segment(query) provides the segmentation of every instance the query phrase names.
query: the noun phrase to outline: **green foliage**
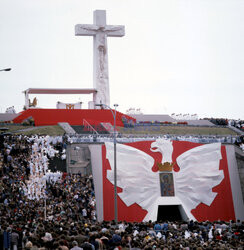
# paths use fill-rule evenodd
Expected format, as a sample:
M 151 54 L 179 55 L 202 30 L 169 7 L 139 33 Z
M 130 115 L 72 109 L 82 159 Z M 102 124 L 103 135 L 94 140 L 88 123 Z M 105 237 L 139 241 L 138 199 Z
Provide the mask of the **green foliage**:
M 35 127 L 30 130 L 21 131 L 17 131 L 18 134 L 33 135 L 31 134 L 47 135 L 54 136 L 63 135 L 65 131 L 59 126 L 57 125 L 55 126 L 49 126 L 39 127 Z
M 228 128 L 218 127 L 203 127 L 183 126 L 140 126 L 142 127 L 128 128 L 122 128 L 124 127 L 119 128 L 119 132 L 123 134 L 163 134 L 182 135 L 237 135 L 235 132 Z
M 28 125 L 29 126 L 22 124 L 23 125 L 15 124 L 4 124 L 4 127 L 6 127 L 10 129 L 7 131 L 16 134 L 33 135 L 33 134 L 46 135 L 54 136 L 57 135 L 63 135 L 65 131 L 59 126 L 58 125 L 52 126 L 46 126 L 36 127 Z

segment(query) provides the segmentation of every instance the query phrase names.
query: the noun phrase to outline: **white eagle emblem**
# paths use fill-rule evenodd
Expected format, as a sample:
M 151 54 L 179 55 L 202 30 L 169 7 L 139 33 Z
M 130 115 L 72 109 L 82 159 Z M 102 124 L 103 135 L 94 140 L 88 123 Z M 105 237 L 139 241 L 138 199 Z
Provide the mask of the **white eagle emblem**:
M 224 177 L 223 170 L 219 170 L 219 163 L 222 158 L 221 151 L 221 143 L 215 143 L 198 146 L 183 153 L 175 159 L 180 169 L 178 172 L 172 171 L 174 179 L 174 192 L 175 196 L 170 199 L 174 202 L 178 201 L 183 207 L 189 219 L 195 219 L 190 210 L 196 208 L 201 202 L 210 206 L 218 193 L 213 192 L 212 188 L 220 184 Z M 160 186 L 159 172 L 153 172 L 152 169 L 155 161 L 153 157 L 144 152 L 133 147 L 121 144 L 117 144 L 117 186 L 123 189 L 119 196 L 127 206 L 137 203 L 142 208 L 148 212 L 143 221 L 151 220 L 156 221 L 157 219 L 158 205 L 164 205 L 166 200 L 169 202 L 169 198 L 161 197 Z M 163 139 L 159 139 L 151 143 L 151 151 L 162 153 L 162 164 L 167 162 L 172 164 L 172 160 L 173 146 L 172 141 Z M 109 161 L 112 170 L 107 170 L 107 178 L 113 185 L 114 181 L 114 148 L 113 143 L 105 143 L 106 149 L 106 157 Z

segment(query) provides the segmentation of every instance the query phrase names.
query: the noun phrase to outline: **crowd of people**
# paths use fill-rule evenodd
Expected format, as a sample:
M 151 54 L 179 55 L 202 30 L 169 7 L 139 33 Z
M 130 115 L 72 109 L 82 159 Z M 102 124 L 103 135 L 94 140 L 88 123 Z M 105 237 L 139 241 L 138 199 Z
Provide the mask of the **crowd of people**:
M 242 131 L 244 131 L 244 120 L 239 119 L 235 119 L 219 118 L 204 118 L 204 120 L 208 120 L 214 124 L 218 126 L 231 126 L 236 128 Z
M 59 137 L 41 137 L 35 136 L 31 137 L 21 136 L 4 136 L 0 143 L 0 224 L 1 228 L 0 239 L 0 248 L 9 249 L 14 246 L 24 248 L 28 239 L 33 238 L 34 242 L 33 232 L 39 232 L 35 242 L 42 242 L 43 234 L 42 230 L 46 230 L 47 225 L 54 229 L 55 225 L 52 225 L 53 221 L 59 223 L 61 229 L 61 224 L 68 225 L 73 222 L 78 222 L 87 219 L 92 221 L 96 221 L 95 198 L 92 177 L 87 177 L 79 175 L 69 175 L 57 172 L 53 173 L 48 170 L 48 160 L 61 153 L 55 149 L 61 142 Z M 63 148 L 61 154 L 64 155 Z
M 243 133 L 244 131 L 244 120 L 239 120 L 241 119 L 237 120 L 228 120 L 228 125 L 232 126 L 242 131 Z
M 70 174 L 54 172 L 50 172 L 48 165 L 49 160 L 58 155 L 65 158 L 66 138 L 43 136 L 16 136 L 10 135 L 1 137 L 0 144 L 0 249 L 58 249 L 63 250 L 96 249 L 131 249 L 135 250 L 142 249 L 244 249 L 244 224 L 239 221 L 225 222 L 220 221 L 214 222 L 196 222 L 192 221 L 186 222 L 145 222 L 137 223 L 121 222 L 117 224 L 113 221 L 109 222 L 96 222 L 96 203 L 92 176 L 84 176 L 80 174 Z
M 204 118 L 204 120 L 208 120 L 212 123 L 218 126 L 227 126 L 228 124 L 228 119 L 222 118 Z

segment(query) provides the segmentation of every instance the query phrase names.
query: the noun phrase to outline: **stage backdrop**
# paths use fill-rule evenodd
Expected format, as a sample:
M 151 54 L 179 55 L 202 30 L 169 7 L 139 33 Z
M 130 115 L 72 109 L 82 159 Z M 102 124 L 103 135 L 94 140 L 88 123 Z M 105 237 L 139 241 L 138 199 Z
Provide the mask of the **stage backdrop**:
M 226 153 L 226 147 L 218 143 L 204 145 L 196 143 L 159 139 L 155 141 L 143 141 L 125 144 L 117 144 L 117 175 L 118 197 L 118 220 L 139 221 L 157 220 L 158 206 L 167 205 L 180 205 L 186 214 L 186 218 L 201 221 L 208 220 L 212 221 L 217 220 L 236 220 L 236 215 L 233 200 L 233 195 L 241 195 L 232 193 L 228 164 Z M 113 143 L 105 143 L 105 145 L 90 146 L 97 204 L 98 216 L 99 220 L 114 220 L 114 188 L 113 184 L 114 172 L 114 147 Z M 238 214 L 238 218 L 243 218 L 243 211 L 242 214 Z M 243 209 L 243 200 L 239 205 Z M 239 187 L 237 192 L 241 192 Z

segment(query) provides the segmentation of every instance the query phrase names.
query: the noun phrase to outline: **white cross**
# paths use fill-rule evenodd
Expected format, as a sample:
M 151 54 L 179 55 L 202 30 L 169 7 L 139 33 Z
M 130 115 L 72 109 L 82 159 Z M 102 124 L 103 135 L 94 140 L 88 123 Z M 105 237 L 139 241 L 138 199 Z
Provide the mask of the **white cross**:
M 94 55 L 93 62 L 93 82 L 94 88 L 98 91 L 94 96 L 93 100 L 95 104 L 103 104 L 110 105 L 109 82 L 108 69 L 107 36 L 116 37 L 121 37 L 125 35 L 124 26 L 119 25 L 113 26 L 115 25 L 106 25 L 106 10 L 95 10 L 94 13 L 94 24 L 88 25 L 90 24 L 77 24 L 75 27 L 75 36 L 93 36 L 94 44 L 93 51 Z

